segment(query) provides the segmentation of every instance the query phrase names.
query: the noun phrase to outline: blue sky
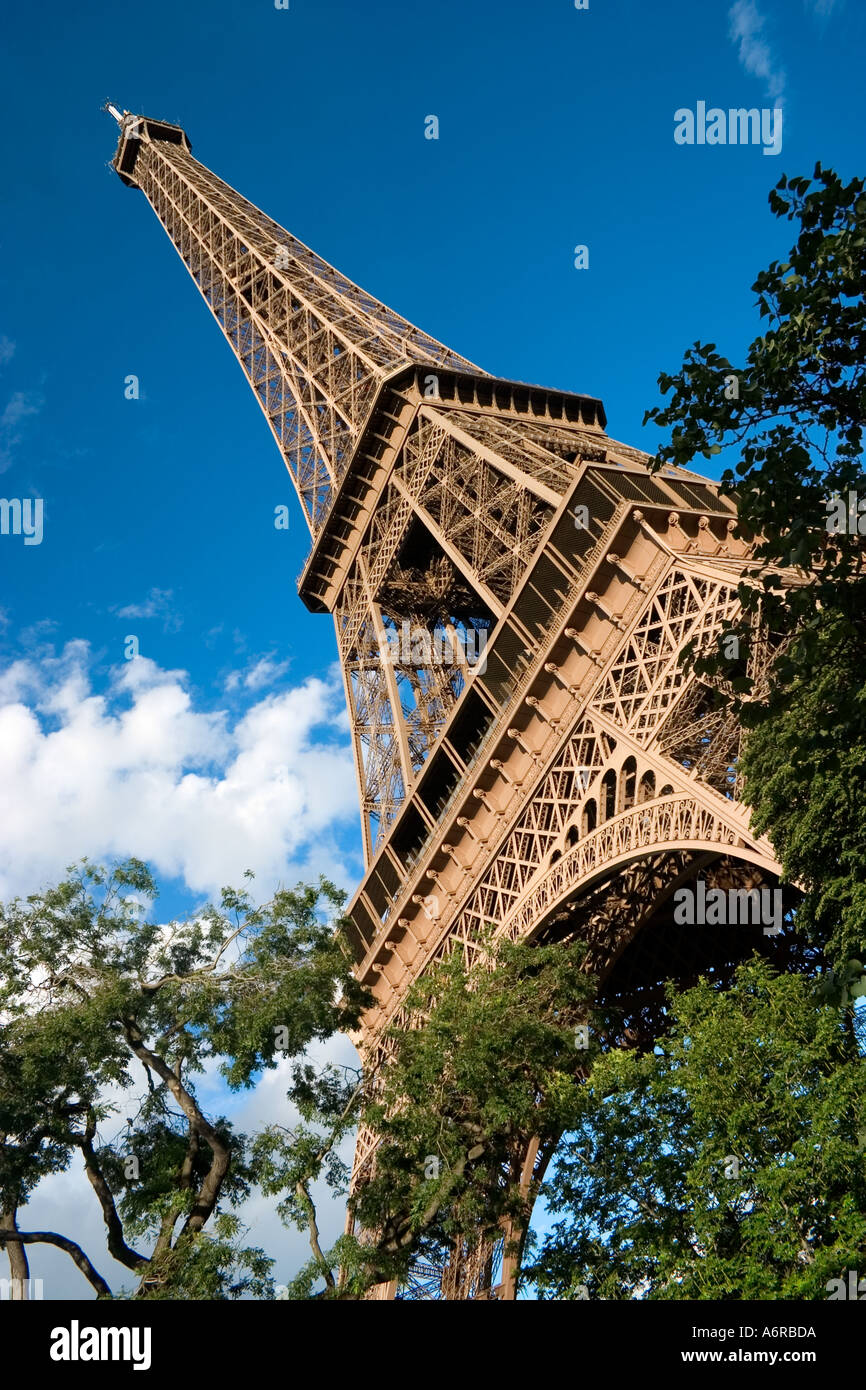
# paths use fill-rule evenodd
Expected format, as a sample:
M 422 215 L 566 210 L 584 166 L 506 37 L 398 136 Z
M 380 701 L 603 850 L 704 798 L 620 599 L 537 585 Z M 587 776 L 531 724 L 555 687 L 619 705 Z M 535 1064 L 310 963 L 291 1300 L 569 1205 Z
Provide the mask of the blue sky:
M 297 506 L 288 532 L 273 529 L 274 506 L 295 500 L 270 434 L 234 359 L 148 205 L 109 170 L 117 131 L 102 102 L 183 124 L 198 158 L 359 283 L 449 346 L 496 374 L 602 396 L 613 437 L 653 450 L 658 436 L 640 422 L 657 397 L 656 380 L 699 337 L 736 359 L 759 330 L 749 287 L 759 269 L 789 248 L 789 228 L 769 215 L 766 194 L 782 174 L 810 173 L 817 158 L 847 177 L 863 172 L 865 8 L 858 0 L 593 0 L 581 11 L 569 0 L 442 0 L 435 6 L 295 0 L 283 11 L 268 2 L 128 5 L 48 3 L 7 13 L 0 102 L 5 142 L 0 337 L 0 495 L 45 500 L 42 544 L 0 535 L 0 897 L 31 890 L 79 855 L 140 854 L 167 884 L 166 909 L 197 901 L 251 864 L 264 888 L 327 868 L 350 888 L 360 873 L 360 838 L 332 621 L 307 614 L 294 589 L 309 543 Z M 673 140 L 676 109 L 782 106 L 783 148 L 775 157 L 754 146 L 680 146 Z M 123 661 L 127 636 L 137 636 L 144 662 Z M 589 247 L 589 269 L 574 269 L 574 246 Z M 427 115 L 439 116 L 439 140 L 423 138 Z M 127 375 L 139 377 L 140 400 L 124 399 Z

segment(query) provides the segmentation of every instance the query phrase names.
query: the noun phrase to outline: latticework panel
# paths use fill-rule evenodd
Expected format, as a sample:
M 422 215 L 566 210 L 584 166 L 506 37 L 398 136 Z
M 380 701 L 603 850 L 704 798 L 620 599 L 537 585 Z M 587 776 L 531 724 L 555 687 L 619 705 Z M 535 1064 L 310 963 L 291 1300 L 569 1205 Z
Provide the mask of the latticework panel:
M 542 540 L 554 508 L 490 450 L 483 457 L 472 436 L 454 437 L 452 416 L 458 412 L 421 412 L 409 431 L 341 589 L 334 614 L 353 727 L 368 854 L 375 853 L 400 807 L 409 785 L 424 764 L 448 722 L 465 686 L 470 657 L 479 658 L 490 627 L 515 593 Z M 433 660 L 424 658 L 424 649 L 435 653 Z
M 705 807 L 693 794 L 682 793 L 640 804 L 616 816 L 585 836 L 548 868 L 543 876 L 503 925 L 503 929 L 515 940 L 534 931 L 552 907 L 600 872 L 609 873 L 620 863 L 634 858 L 647 857 L 661 846 L 674 845 L 680 848 L 734 847 L 740 839 L 739 827 L 728 826 L 722 816 Z
M 709 636 L 731 622 L 738 609 L 736 593 L 732 585 L 706 579 L 673 568 L 654 595 L 646 613 L 607 676 L 591 708 L 605 714 L 644 744 L 658 734 L 661 721 L 689 678 L 677 658 L 686 641 L 695 638 L 701 647 Z
M 629 767 L 626 753 L 632 742 L 645 744 L 662 730 L 662 721 L 685 677 L 678 659 L 681 648 L 697 632 L 704 639 L 729 621 L 737 605 L 730 585 L 698 581 L 674 568 L 668 573 L 612 669 L 621 673 L 625 692 L 610 677 L 604 681 L 586 716 L 572 733 L 481 882 L 464 907 L 455 928 L 456 938 L 463 938 L 465 951 L 485 923 L 502 923 L 549 854 L 559 845 L 564 832 L 570 829 L 575 840 L 592 832 L 596 825 L 625 808 L 627 801 L 645 800 L 652 791 L 683 787 L 682 777 L 690 769 L 656 753 Z M 594 711 L 612 721 L 607 728 L 592 721 Z M 652 703 L 654 724 L 648 725 L 643 711 Z
M 510 478 L 485 459 L 449 435 L 436 458 L 417 501 L 421 509 L 464 561 L 466 573 L 472 578 L 481 594 L 492 596 L 494 602 L 504 606 L 515 592 L 537 547 L 542 532 L 552 516 L 553 507 L 532 494 L 523 482 Z
M 411 495 L 422 489 L 447 438 L 445 431 L 423 421 L 407 438 L 394 478 L 387 485 L 341 591 L 334 616 L 354 738 L 364 829 L 368 858 L 383 839 L 404 799 L 406 786 L 425 761 L 465 684 L 465 671 L 459 661 L 448 661 L 449 647 L 442 642 L 441 626 L 414 605 L 406 584 L 413 555 L 404 555 L 410 523 L 416 514 Z M 434 645 L 438 660 L 427 660 L 422 639 L 427 636 Z M 442 604 L 448 612 L 447 592 Z
M 576 427 L 568 428 L 529 421 L 515 421 L 493 415 L 459 410 L 449 410 L 447 416 L 449 427 L 462 432 L 467 439 L 485 447 L 527 479 L 557 496 L 563 496 L 572 484 L 580 461 L 607 456 L 598 436 Z

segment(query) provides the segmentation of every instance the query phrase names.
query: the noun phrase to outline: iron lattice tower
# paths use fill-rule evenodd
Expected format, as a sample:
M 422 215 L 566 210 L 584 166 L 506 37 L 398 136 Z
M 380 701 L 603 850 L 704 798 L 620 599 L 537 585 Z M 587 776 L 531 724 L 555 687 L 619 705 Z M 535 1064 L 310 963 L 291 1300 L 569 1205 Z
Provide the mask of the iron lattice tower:
M 674 927 L 670 902 L 677 886 L 700 875 L 718 886 L 753 886 L 780 873 L 769 842 L 752 834 L 735 778 L 740 729 L 678 660 L 686 642 L 709 643 L 739 613 L 736 588 L 751 552 L 735 534 L 735 510 L 713 481 L 678 468 L 650 474 L 648 455 L 609 438 L 601 401 L 490 376 L 368 295 L 193 158 L 186 134 L 175 125 L 110 109 L 121 126 L 114 166 L 123 182 L 144 192 L 228 340 L 261 406 L 293 482 L 313 540 L 298 592 L 310 611 L 333 614 L 352 732 L 367 870 L 349 908 L 357 973 L 375 996 L 358 1041 L 367 1058 L 376 1053 L 385 1026 L 400 1021 L 406 989 L 434 958 L 459 948 L 470 961 L 479 931 L 490 923 L 512 938 L 579 932 L 589 942 L 591 963 L 609 995 L 628 1002 L 634 1038 L 662 980 L 740 956 L 756 945 L 754 930 Z M 514 1297 L 513 1259 L 499 1269 L 483 1247 L 455 1252 L 445 1270 L 418 1269 L 416 1296 Z M 373 1139 L 362 1130 L 356 1150 L 355 1181 L 373 1158 Z M 528 1145 L 524 1179 L 535 1181 L 548 1157 Z

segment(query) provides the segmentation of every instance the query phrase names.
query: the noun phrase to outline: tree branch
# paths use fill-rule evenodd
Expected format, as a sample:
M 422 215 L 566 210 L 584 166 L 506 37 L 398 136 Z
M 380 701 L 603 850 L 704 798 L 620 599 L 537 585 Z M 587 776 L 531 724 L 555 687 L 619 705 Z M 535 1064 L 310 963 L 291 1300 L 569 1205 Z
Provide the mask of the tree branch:
M 112 1256 L 131 1270 L 138 1271 L 149 1263 L 148 1259 L 127 1245 L 122 1226 L 111 1191 L 99 1165 L 92 1143 L 95 1132 L 95 1118 L 91 1110 L 84 1134 L 72 1137 L 83 1154 L 86 1174 L 99 1200 L 107 1230 L 107 1248 Z
M 330 1289 L 336 1288 L 336 1283 L 332 1271 L 320 1247 L 319 1236 L 315 1206 L 310 1196 L 306 1183 L 301 1179 L 296 1184 L 296 1193 L 307 1214 L 307 1221 L 309 1236 L 309 1242 L 315 1258 L 319 1262 L 326 1285 Z
M 106 1282 L 95 1268 L 82 1248 L 74 1241 L 57 1233 L 48 1231 L 27 1232 L 0 1230 L 0 1246 L 16 1241 L 23 1244 L 42 1243 L 55 1245 L 70 1255 L 74 1262 L 88 1280 L 100 1298 L 113 1298 L 112 1291 Z
M 213 1161 L 201 1184 L 191 1211 L 180 1234 L 199 1233 L 214 1210 L 224 1181 L 229 1171 L 231 1156 L 229 1148 L 204 1115 L 196 1101 L 164 1059 L 147 1046 L 138 1024 L 131 1018 L 124 1018 L 123 1024 L 127 1042 L 139 1060 L 152 1069 L 166 1085 L 183 1111 L 194 1134 L 206 1139 L 213 1153 Z

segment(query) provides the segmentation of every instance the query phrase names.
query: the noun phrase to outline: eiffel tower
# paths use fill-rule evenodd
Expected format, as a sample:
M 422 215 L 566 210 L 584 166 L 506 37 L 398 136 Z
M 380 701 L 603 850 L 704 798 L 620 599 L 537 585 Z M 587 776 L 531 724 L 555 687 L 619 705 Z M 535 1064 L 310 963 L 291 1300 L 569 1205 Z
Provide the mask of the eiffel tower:
M 753 834 L 736 775 L 740 730 L 709 687 L 679 664 L 685 643 L 711 644 L 739 614 L 736 589 L 752 551 L 736 534 L 736 510 L 711 479 L 671 466 L 651 474 L 648 455 L 609 436 L 601 400 L 491 376 L 367 294 L 193 158 L 181 127 L 107 107 L 121 128 L 113 166 L 124 183 L 144 193 L 221 328 L 256 395 L 296 490 L 313 543 L 298 586 L 308 610 L 333 615 L 351 725 L 365 861 L 365 875 L 348 909 L 357 974 L 374 996 L 357 1041 L 364 1059 L 375 1059 L 386 1027 L 403 1023 L 405 991 L 433 959 L 460 949 L 470 963 L 479 933 L 489 924 L 511 939 L 581 935 L 605 996 L 623 1004 L 631 1044 L 652 1038 L 661 982 L 734 963 L 763 942 L 755 928 L 676 926 L 672 894 L 688 882 L 746 889 L 777 880 L 781 871 L 768 841 Z M 470 1241 L 441 1268 L 416 1266 L 404 1297 L 514 1298 L 515 1256 Z M 375 1153 L 374 1137 L 361 1128 L 352 1182 L 362 1181 Z M 548 1158 L 528 1142 L 523 1180 L 529 1192 Z M 748 659 L 755 675 L 767 653 L 756 642 Z M 394 1297 L 395 1287 L 381 1285 L 374 1296 Z

